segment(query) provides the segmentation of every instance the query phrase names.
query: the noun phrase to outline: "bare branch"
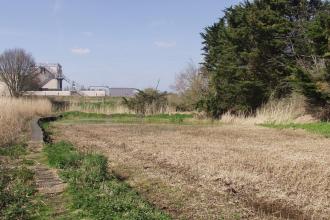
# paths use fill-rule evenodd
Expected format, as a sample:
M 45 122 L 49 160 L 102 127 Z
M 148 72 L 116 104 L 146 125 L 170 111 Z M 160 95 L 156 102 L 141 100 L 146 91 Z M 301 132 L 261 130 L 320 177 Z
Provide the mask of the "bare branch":
M 29 89 L 37 83 L 37 79 L 38 71 L 34 59 L 31 54 L 27 53 L 24 49 L 10 49 L 3 52 L 0 56 L 0 80 L 4 82 L 7 85 L 10 95 L 16 97 L 20 96 L 25 91 Z

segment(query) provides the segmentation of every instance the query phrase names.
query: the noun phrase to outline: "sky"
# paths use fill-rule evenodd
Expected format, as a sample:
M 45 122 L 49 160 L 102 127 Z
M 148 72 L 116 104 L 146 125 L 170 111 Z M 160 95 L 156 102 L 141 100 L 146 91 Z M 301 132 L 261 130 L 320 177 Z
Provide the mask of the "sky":
M 105 85 L 112 87 L 131 87 L 138 88 L 155 87 L 159 79 L 159 90 L 170 90 L 170 86 L 174 83 L 175 75 L 179 74 L 187 65 L 191 61 L 197 64 L 203 60 L 200 34 L 207 26 L 211 25 L 221 17 L 225 8 L 238 3 L 238 0 L 223 1 L 219 0 L 27 0 L 0 0 L 0 52 L 12 48 L 24 48 L 27 52 L 31 53 L 37 62 L 44 63 L 61 63 L 64 73 L 68 78 L 86 86 Z

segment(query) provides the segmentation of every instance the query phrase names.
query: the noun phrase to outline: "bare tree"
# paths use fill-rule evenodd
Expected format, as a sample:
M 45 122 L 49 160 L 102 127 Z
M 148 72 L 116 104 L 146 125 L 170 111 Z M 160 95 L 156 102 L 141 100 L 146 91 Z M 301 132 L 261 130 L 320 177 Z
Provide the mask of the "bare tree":
M 197 66 L 191 61 L 184 70 L 176 76 L 175 83 L 170 87 L 175 90 L 179 96 L 181 100 L 181 105 L 185 108 L 192 110 L 195 106 L 205 95 L 208 89 L 208 79 L 205 73 L 205 70 Z
M 34 87 L 38 84 L 38 79 L 37 77 L 38 73 L 38 69 L 36 66 L 34 59 L 31 54 L 27 53 L 24 49 L 9 49 L 5 51 L 0 55 L 0 80 L 4 82 L 8 88 L 10 95 L 14 97 L 18 97 L 22 95 L 24 91 L 26 91 Z

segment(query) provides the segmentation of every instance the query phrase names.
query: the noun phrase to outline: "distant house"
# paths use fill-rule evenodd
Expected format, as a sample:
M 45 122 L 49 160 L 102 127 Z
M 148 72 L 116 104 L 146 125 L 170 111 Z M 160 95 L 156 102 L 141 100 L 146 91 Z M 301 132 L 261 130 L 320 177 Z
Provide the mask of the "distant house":
M 136 94 L 138 90 L 134 88 L 110 88 L 109 91 L 109 96 L 114 97 L 132 97 Z

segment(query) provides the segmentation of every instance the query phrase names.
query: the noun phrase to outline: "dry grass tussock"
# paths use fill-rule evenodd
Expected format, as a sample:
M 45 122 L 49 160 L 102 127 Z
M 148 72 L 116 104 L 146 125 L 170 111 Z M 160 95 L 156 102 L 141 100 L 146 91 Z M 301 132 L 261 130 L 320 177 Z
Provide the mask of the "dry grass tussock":
M 17 99 L 4 97 L 0 97 L 0 146 L 1 146 L 15 142 L 20 135 L 22 131 L 26 128 L 26 121 L 37 115 L 43 115 L 50 114 L 52 109 L 52 105 L 48 100 L 44 99 L 23 99 L 25 98 Z
M 234 115 L 229 112 L 222 116 L 221 121 L 225 123 L 244 124 L 253 124 L 272 123 L 276 124 L 281 123 L 288 123 L 298 121 L 303 118 L 306 114 L 306 102 L 304 97 L 297 95 L 295 95 L 289 98 L 278 100 L 274 100 L 267 103 L 257 110 L 255 116 L 247 116 L 244 114 Z

